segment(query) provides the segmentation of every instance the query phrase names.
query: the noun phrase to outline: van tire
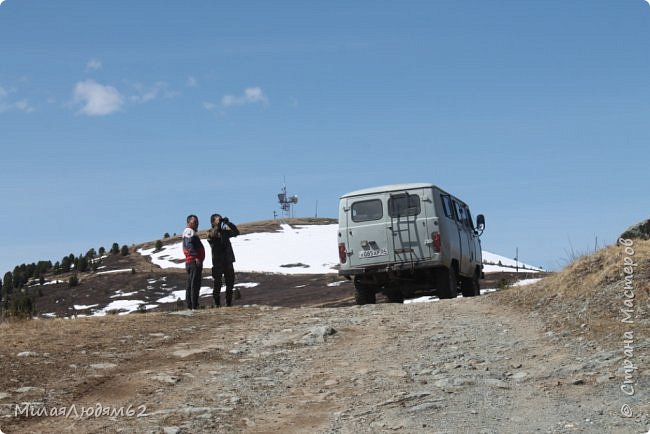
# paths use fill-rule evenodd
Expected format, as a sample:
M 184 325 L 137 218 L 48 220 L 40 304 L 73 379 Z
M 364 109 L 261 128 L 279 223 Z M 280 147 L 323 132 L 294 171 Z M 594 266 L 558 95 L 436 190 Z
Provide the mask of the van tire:
M 455 268 L 452 265 L 451 267 L 438 269 L 436 274 L 437 292 L 439 299 L 455 299 L 458 295 L 458 280 Z
M 354 282 L 355 288 L 355 301 L 357 305 L 374 304 L 376 303 L 376 294 L 373 286 L 361 282 L 356 278 Z
M 463 297 L 471 297 L 480 295 L 479 272 L 477 271 L 472 278 L 460 278 L 461 284 L 461 289 Z

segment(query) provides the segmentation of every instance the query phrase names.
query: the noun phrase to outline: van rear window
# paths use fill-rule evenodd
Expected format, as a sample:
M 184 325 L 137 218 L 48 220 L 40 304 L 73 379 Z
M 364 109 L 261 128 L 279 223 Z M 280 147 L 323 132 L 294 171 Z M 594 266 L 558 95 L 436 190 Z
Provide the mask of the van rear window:
M 361 201 L 353 203 L 351 208 L 352 214 L 352 221 L 357 222 L 363 222 L 367 221 L 378 220 L 383 217 L 383 209 L 381 200 L 377 199 Z
M 419 214 L 421 210 L 420 205 L 420 199 L 418 195 L 412 194 L 401 194 L 399 195 L 392 195 L 388 201 L 389 216 L 394 217 L 401 217 L 414 216 Z

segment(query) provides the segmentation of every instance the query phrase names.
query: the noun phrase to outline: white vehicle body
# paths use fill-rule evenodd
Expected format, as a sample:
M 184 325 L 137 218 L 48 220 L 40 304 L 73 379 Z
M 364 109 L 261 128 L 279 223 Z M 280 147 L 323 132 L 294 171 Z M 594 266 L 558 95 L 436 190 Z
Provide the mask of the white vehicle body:
M 479 236 L 484 226 L 484 217 L 480 214 L 474 226 L 469 208 L 465 202 L 432 184 L 426 183 L 408 183 L 391 185 L 354 191 L 344 195 L 340 198 L 338 235 L 340 267 L 339 274 L 350 278 L 354 277 L 358 304 L 375 303 L 375 293 L 381 291 L 392 301 L 399 301 L 417 292 L 435 291 L 440 298 L 454 298 L 459 288 L 465 296 L 479 295 L 479 280 L 482 276 L 482 256 Z

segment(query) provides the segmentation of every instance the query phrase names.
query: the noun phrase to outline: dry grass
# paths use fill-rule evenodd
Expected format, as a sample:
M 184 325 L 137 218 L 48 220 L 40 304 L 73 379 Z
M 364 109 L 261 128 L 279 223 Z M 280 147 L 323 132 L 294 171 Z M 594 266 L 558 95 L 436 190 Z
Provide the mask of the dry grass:
M 495 295 L 495 301 L 538 313 L 552 330 L 567 333 L 585 334 L 590 340 L 619 342 L 623 332 L 633 329 L 635 334 L 647 337 L 650 330 L 650 320 L 648 316 L 648 302 L 650 298 L 650 241 L 634 240 L 633 254 L 626 253 L 624 246 L 609 246 L 589 255 L 578 258 L 561 271 L 552 275 L 533 285 L 523 287 L 513 288 Z M 634 262 L 632 285 L 631 291 L 625 289 L 626 258 Z M 632 324 L 621 321 L 627 316 L 621 311 L 630 307 L 633 309 Z M 623 304 L 627 300 L 628 306 Z

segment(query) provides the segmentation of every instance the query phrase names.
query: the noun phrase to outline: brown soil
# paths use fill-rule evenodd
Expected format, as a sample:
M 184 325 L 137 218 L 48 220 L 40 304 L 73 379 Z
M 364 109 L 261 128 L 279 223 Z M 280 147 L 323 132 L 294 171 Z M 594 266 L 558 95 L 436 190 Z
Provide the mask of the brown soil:
M 563 433 L 638 433 L 650 430 L 650 350 L 648 308 L 650 289 L 650 241 L 635 244 L 633 292 L 625 295 L 624 251 L 617 245 L 578 260 L 564 270 L 528 287 L 511 288 L 477 297 L 408 305 L 383 303 L 358 307 L 353 305 L 353 284 L 335 275 L 286 275 L 238 273 L 238 282 L 259 282 L 258 287 L 242 289 L 243 297 L 234 308 L 212 309 L 209 295 L 200 301 L 207 309 L 189 312 L 171 303 L 154 312 L 87 318 L 0 322 L 0 429 L 4 432 L 166 432 L 252 432 L 355 433 L 362 432 L 509 433 L 532 432 Z M 107 269 L 135 268 L 135 274 L 83 275 L 80 287 L 48 286 L 38 298 L 38 308 L 70 317 L 70 304 L 106 304 L 117 289 L 139 291 L 138 298 L 149 302 L 185 284 L 183 270 L 158 270 L 138 254 L 105 259 Z M 510 273 L 488 275 L 481 287 L 496 287 L 515 278 Z M 626 299 L 632 307 L 631 322 L 622 323 L 621 311 Z

